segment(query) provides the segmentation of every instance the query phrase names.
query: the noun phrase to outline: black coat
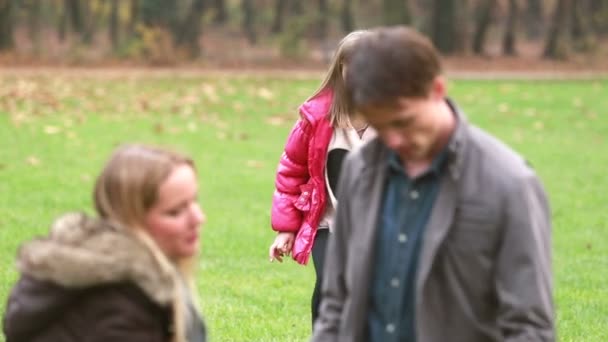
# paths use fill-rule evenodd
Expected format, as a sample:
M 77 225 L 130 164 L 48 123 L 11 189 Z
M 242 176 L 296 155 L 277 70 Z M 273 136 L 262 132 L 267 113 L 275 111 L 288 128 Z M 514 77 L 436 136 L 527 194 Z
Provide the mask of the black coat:
M 9 299 L 3 323 L 3 327 L 7 342 L 99 342 L 105 341 L 154 342 L 169 342 L 171 337 L 171 329 L 170 325 L 171 311 L 168 307 L 162 307 L 150 300 L 138 287 L 127 283 L 96 286 L 84 289 L 71 289 L 58 286 L 49 282 L 39 281 L 24 275 L 15 286 Z
M 172 326 L 173 310 L 171 305 L 176 301 L 174 287 L 183 285 L 172 268 L 161 267 L 147 247 L 122 228 L 81 214 L 67 214 L 54 223 L 49 236 L 27 242 L 20 248 L 17 263 L 21 276 L 10 294 L 3 320 L 3 330 L 8 342 L 100 342 L 104 341 L 125 342 L 164 342 L 172 340 L 173 332 Z M 185 332 L 188 342 L 205 342 L 205 328 L 198 314 L 190 304 L 190 320 Z

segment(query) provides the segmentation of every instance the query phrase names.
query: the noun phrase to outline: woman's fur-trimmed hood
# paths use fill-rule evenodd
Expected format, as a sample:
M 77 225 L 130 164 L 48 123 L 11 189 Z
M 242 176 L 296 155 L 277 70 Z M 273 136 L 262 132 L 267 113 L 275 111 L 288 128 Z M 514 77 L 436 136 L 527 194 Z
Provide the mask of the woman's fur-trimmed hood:
M 92 286 L 123 282 L 131 282 L 138 286 L 154 301 L 161 305 L 170 304 L 174 294 L 174 270 L 169 271 L 160 266 L 149 249 L 131 234 L 119 226 L 100 219 L 90 217 L 82 213 L 68 213 L 57 219 L 53 224 L 48 237 L 32 240 L 21 247 L 18 254 L 17 266 L 22 273 L 39 280 L 48 281 L 67 288 L 84 288 Z

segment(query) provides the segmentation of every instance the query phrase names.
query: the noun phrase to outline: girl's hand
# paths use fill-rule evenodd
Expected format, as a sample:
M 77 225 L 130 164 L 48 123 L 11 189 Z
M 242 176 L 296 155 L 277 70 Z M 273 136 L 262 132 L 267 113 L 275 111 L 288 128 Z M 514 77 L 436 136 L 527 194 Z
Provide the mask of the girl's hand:
M 285 256 L 289 256 L 291 252 L 295 238 L 295 233 L 289 232 L 280 232 L 276 237 L 273 243 L 270 247 L 269 252 L 270 261 L 279 260 L 277 261 L 282 262 L 282 258 Z

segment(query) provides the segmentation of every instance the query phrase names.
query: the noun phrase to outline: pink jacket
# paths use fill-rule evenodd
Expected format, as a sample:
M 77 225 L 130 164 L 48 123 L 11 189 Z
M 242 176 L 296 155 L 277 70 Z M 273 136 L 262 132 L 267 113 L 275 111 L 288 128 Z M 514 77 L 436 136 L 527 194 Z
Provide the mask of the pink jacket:
M 326 90 L 314 98 L 302 104 L 299 109 L 301 118 L 297 121 L 289 136 L 279 163 L 275 183 L 276 188 L 273 197 L 271 215 L 271 223 L 273 230 L 280 232 L 296 232 L 296 237 L 292 252 L 292 256 L 298 263 L 306 265 L 310 255 L 318 225 L 325 211 L 327 198 L 324 173 L 327 155 L 327 149 L 332 136 L 333 129 L 326 117 L 331 105 L 333 94 L 331 90 Z

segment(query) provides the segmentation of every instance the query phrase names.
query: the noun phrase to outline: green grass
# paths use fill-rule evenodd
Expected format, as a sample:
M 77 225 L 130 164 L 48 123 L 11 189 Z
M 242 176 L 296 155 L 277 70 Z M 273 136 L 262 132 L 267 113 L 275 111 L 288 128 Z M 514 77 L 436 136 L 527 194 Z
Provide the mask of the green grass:
M 203 232 L 203 244 L 198 281 L 204 313 L 212 341 L 306 341 L 310 335 L 310 297 L 314 275 L 312 267 L 302 267 L 291 261 L 281 264 L 268 262 L 267 249 L 274 236 L 269 226 L 269 215 L 275 168 L 287 135 L 297 116 L 296 107 L 317 87 L 318 79 L 263 76 L 251 77 L 170 77 L 126 76 L 111 78 L 59 75 L 53 76 L 0 76 L 0 299 L 2 312 L 10 288 L 17 278 L 14 262 L 16 250 L 23 241 L 46 232 L 52 219 L 63 212 L 73 210 L 91 210 L 91 189 L 97 173 L 110 152 L 117 144 L 135 141 L 166 145 L 191 154 L 198 164 L 202 189 L 201 201 L 209 220 Z M 554 259 L 555 293 L 560 341 L 608 341 L 608 214 L 605 203 L 608 157 L 608 81 L 459 81 L 451 82 L 451 94 L 472 121 L 504 140 L 528 158 L 543 179 L 550 196 L 554 220 Z

